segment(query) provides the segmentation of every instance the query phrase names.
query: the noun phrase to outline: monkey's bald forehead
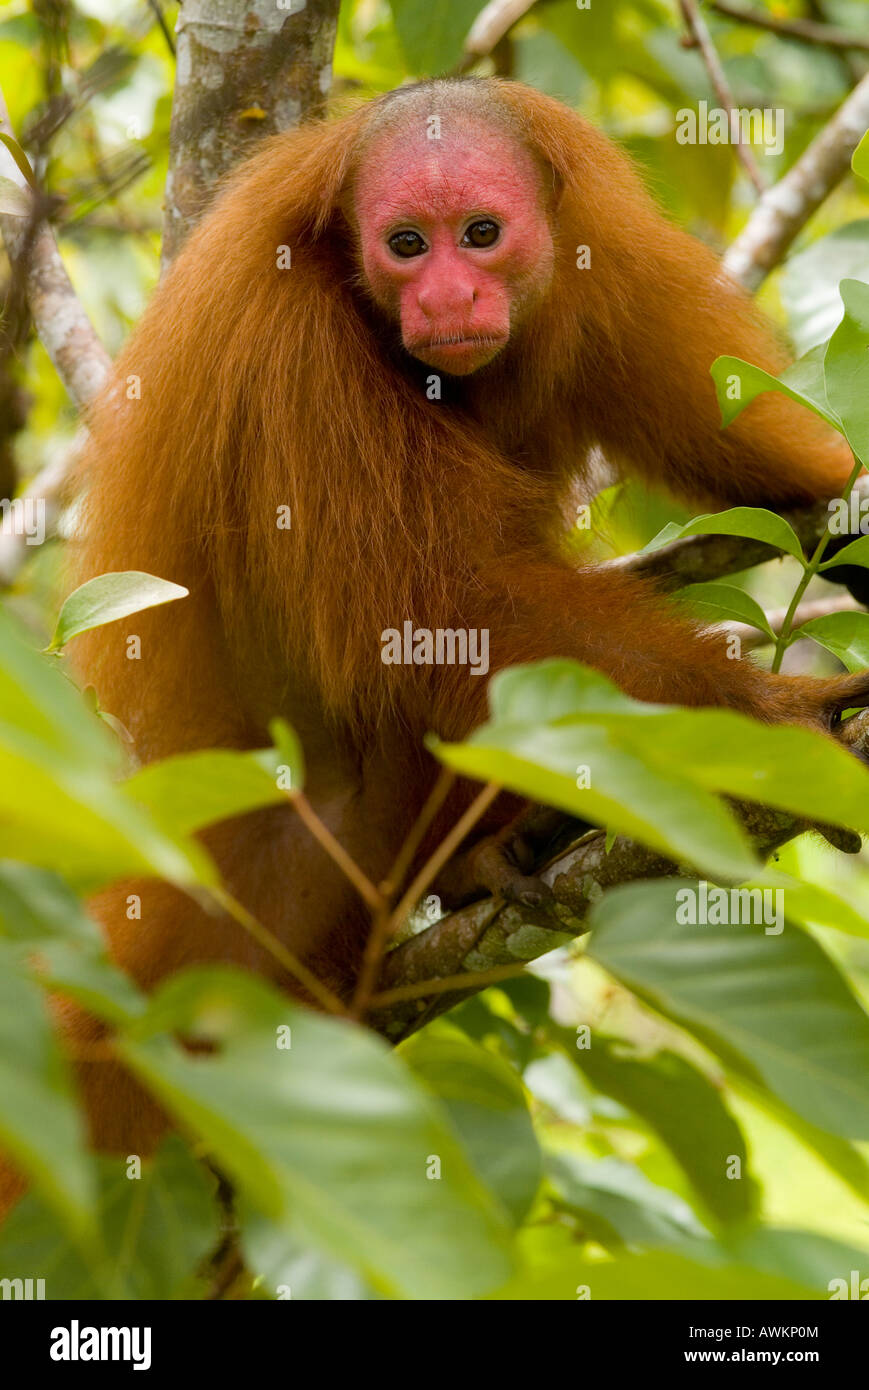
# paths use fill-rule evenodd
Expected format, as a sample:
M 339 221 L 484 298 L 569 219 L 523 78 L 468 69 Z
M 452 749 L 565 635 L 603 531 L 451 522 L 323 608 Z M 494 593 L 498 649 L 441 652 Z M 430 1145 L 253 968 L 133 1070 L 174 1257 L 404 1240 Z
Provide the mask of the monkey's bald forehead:
M 521 208 L 540 207 L 542 188 L 539 169 L 533 156 L 514 135 L 466 120 L 461 131 L 454 124 L 433 139 L 417 126 L 387 130 L 371 143 L 354 182 L 353 196 L 356 212 L 366 214 L 378 224 L 387 222 L 394 216 L 459 216 L 484 204 L 493 212 L 514 213 Z
M 520 122 L 501 94 L 497 83 L 489 79 L 437 79 L 413 84 L 390 93 L 372 103 L 364 137 L 366 143 L 376 140 L 383 133 L 422 132 L 429 140 L 459 131 L 471 119 L 522 140 L 523 133 Z

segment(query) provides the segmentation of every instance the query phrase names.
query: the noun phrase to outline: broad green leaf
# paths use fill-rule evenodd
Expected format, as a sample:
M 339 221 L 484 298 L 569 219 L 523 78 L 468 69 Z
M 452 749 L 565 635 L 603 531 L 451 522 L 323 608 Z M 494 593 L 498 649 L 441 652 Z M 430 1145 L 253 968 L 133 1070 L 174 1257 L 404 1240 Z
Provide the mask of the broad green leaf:
M 824 370 L 827 398 L 831 407 L 841 419 L 841 427 L 856 457 L 865 463 L 869 460 L 869 286 L 857 280 L 844 279 L 839 286 L 845 312 L 842 320 L 830 339 L 824 359 Z
M 740 1263 L 774 1276 L 795 1279 L 829 1297 L 836 1282 L 843 1279 L 850 1284 L 850 1271 L 855 1268 L 865 1272 L 868 1251 L 808 1230 L 758 1228 L 734 1235 L 725 1242 L 725 1253 Z
M 678 536 L 683 537 L 704 534 L 736 535 L 765 542 L 793 556 L 804 564 L 803 551 L 797 536 L 785 518 L 763 508 L 737 507 L 722 512 L 706 514 L 694 518 L 679 528 Z
M 80 901 L 65 882 L 55 874 L 28 864 L 9 860 L 0 860 L 0 934 L 20 943 L 34 944 L 49 936 L 60 936 L 95 947 L 101 945 L 101 937 L 95 921 L 88 915 Z
M 287 804 L 286 794 L 278 788 L 276 780 L 277 758 L 273 749 L 244 752 L 216 749 L 175 755 L 141 768 L 123 784 L 130 798 L 153 813 L 166 830 L 177 835 L 187 835 L 216 822 L 270 804 Z
M 551 658 L 537 663 L 506 668 L 496 673 L 490 681 L 488 693 L 491 725 L 516 725 L 524 723 L 568 721 L 587 715 L 592 716 L 622 713 L 651 716 L 656 712 L 670 707 L 633 700 L 611 680 L 596 669 L 568 659 Z
M 644 735 L 638 721 L 622 720 L 619 735 L 631 749 L 646 740 L 645 758 L 664 769 L 681 762 L 681 772 L 700 787 L 773 806 L 810 819 L 869 833 L 869 778 L 863 765 L 842 747 L 820 733 L 790 725 L 766 726 L 732 710 L 688 710 L 657 713 Z
M 748 593 L 732 585 L 714 582 L 689 584 L 679 591 L 679 601 L 687 603 L 697 618 L 702 621 L 714 623 L 725 621 L 737 621 L 754 626 L 774 640 L 774 635 L 762 607 Z
M 162 1145 L 155 1158 L 142 1161 L 141 1177 L 129 1177 L 127 1157 L 100 1158 L 95 1164 L 99 1187 L 99 1214 L 102 1252 L 84 1255 L 70 1245 L 42 1202 L 30 1194 L 20 1202 L 0 1228 L 0 1266 L 4 1271 L 37 1270 L 44 1275 L 46 1300 L 116 1299 L 139 1300 L 195 1299 L 204 1295 L 207 1286 L 197 1277 L 199 1268 L 220 1240 L 214 1176 L 173 1135 Z
M 854 565 L 869 568 L 869 535 L 861 535 L 837 552 L 836 555 L 822 562 L 819 567 L 820 571 L 844 564 Z
M 242 1203 L 238 1215 L 239 1230 L 246 1266 L 257 1281 L 256 1292 L 281 1300 L 333 1302 L 371 1300 L 376 1296 L 353 1269 L 310 1245 L 305 1245 L 284 1228 Z
M 645 741 L 639 738 L 629 750 L 619 729 L 580 720 L 572 723 L 483 726 L 464 744 L 445 745 L 431 740 L 432 752 L 453 770 L 486 783 L 490 781 L 532 799 L 638 840 L 673 858 L 701 866 L 714 876 L 743 877 L 756 871 L 757 864 L 747 840 L 731 814 L 713 795 L 693 785 L 676 758 L 665 768 L 651 764 Z M 577 772 L 582 767 L 590 770 L 590 786 L 577 787 Z M 646 739 L 655 737 L 650 725 Z
M 469 1044 L 426 1032 L 408 1039 L 398 1054 L 444 1105 L 481 1180 L 499 1199 L 515 1224 L 519 1224 L 533 1201 L 541 1180 L 542 1162 L 524 1093 L 514 1070 L 493 1053 Z
M 802 359 L 787 369 L 777 378 L 761 368 L 734 357 L 721 356 L 712 364 L 711 373 L 717 389 L 723 427 L 728 426 L 749 404 L 766 391 L 775 391 L 806 407 L 837 429 L 841 429 L 840 423 L 823 392 L 823 377 L 817 372 L 817 358 L 809 354 L 809 360 Z
M 854 172 L 865 179 L 869 180 L 869 131 L 861 139 L 854 152 L 851 161 Z
M 725 1059 L 763 1081 L 773 1092 L 812 1123 L 839 1135 L 857 1139 L 869 1136 L 869 1020 L 833 963 L 811 936 L 789 926 L 779 935 L 765 935 L 764 926 L 695 924 L 679 921 L 698 885 L 670 882 L 625 885 L 612 891 L 592 910 L 589 954 L 628 987 L 690 1031 Z
M 76 635 L 151 607 L 174 601 L 187 596 L 189 592 L 185 587 L 144 572 L 125 571 L 106 573 L 86 582 L 71 593 L 62 606 L 48 651 L 57 651 Z
M 687 1203 L 670 1190 L 652 1183 L 634 1164 L 615 1158 L 592 1161 L 566 1152 L 546 1157 L 546 1174 L 562 1203 L 580 1216 L 584 1232 L 607 1248 L 616 1251 L 623 1247 L 679 1248 L 692 1240 L 708 1236 Z
M 467 1298 L 495 1287 L 509 1269 L 509 1226 L 476 1176 L 436 1103 L 393 1052 L 366 1030 L 299 1009 L 262 980 L 222 968 L 184 972 L 157 989 L 146 1022 L 118 1045 L 119 1052 L 171 1113 L 199 1138 L 250 1201 L 299 1239 L 352 1266 L 380 1293 L 409 1298 Z M 166 1029 L 222 1044 L 218 1056 L 189 1056 L 168 1036 L 151 1032 Z
M 822 372 L 824 349 L 827 341 L 841 320 L 843 309 L 838 285 L 843 278 L 869 279 L 869 218 L 864 217 L 835 228 L 788 258 L 779 280 L 789 334 L 798 353 L 820 345 L 818 356 Z
M 745 1221 L 757 1213 L 758 1187 L 749 1170 L 745 1139 L 736 1121 L 726 1107 L 720 1090 L 687 1060 L 668 1050 L 649 1057 L 621 1056 L 619 1040 L 594 1034 L 589 1048 L 569 1051 L 574 1062 L 596 1087 L 642 1118 L 669 1148 L 712 1215 L 723 1224 Z M 742 1173 L 739 1182 L 728 1178 L 728 1162 L 734 1154 L 741 1160 Z
M 835 929 L 863 939 L 869 939 L 869 919 L 860 908 L 860 904 L 847 895 L 847 888 L 840 891 L 833 885 L 809 881 L 779 872 L 767 866 L 758 880 L 747 882 L 746 887 L 780 887 L 785 891 L 789 918 L 804 924 L 817 924 Z
M 856 672 L 869 666 L 869 614 L 863 611 L 845 611 L 811 619 L 799 627 L 796 637 L 809 637 L 838 657 L 850 672 Z
M 85 890 L 90 890 L 113 879 L 133 875 L 158 876 L 182 885 L 213 882 L 217 875 L 204 849 L 195 842 L 173 840 L 98 769 L 88 772 L 66 763 L 62 758 L 0 725 L 0 818 L 3 822 L 3 855 L 57 871 Z M 7 739 L 16 741 L 17 753 L 6 743 Z
M 50 660 L 30 649 L 6 614 L 0 614 L 0 822 L 3 826 L 2 856 L 55 870 L 88 889 L 119 876 L 151 873 L 180 884 L 211 881 L 216 874 L 204 849 L 196 843 L 173 840 L 121 792 L 114 781 L 120 762 L 116 742 L 101 722 L 87 708 L 81 696 Z
M 642 547 L 639 553 L 643 554 L 655 551 L 675 540 L 681 538 L 683 534 L 683 527 L 679 522 L 670 521 L 649 541 Z
M 49 1014 L 44 994 L 18 965 L 14 951 L 5 944 L 0 951 L 0 1146 L 57 1215 L 68 1233 L 91 1242 L 94 1230 L 93 1189 L 82 1118 Z

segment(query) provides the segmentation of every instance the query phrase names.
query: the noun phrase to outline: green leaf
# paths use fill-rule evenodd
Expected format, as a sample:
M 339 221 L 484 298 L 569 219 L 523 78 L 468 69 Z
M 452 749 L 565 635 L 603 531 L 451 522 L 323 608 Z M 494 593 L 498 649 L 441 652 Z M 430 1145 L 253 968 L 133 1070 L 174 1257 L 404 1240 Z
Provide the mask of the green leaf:
M 0 612 L 0 823 L 3 827 L 2 856 L 54 870 L 88 890 L 111 879 L 134 874 L 155 875 L 183 885 L 212 882 L 217 875 L 204 849 L 196 842 L 171 839 L 117 787 L 115 780 L 119 764 L 117 744 L 103 724 L 88 710 L 84 700 L 53 662 L 32 650 L 6 615 Z
M 495 1286 L 509 1267 L 509 1229 L 492 1198 L 480 1184 L 440 1109 L 394 1053 L 365 1029 L 299 1009 L 263 981 L 220 967 L 184 972 L 160 987 L 137 1034 L 118 1042 L 118 1051 L 170 1113 L 196 1134 L 253 1204 L 304 1242 L 357 1269 L 376 1290 L 391 1296 L 417 1298 L 471 1298 Z M 187 1054 L 168 1036 L 153 1036 L 163 1029 L 218 1043 L 220 1054 L 206 1057 Z M 291 1048 L 278 1046 L 289 1027 Z
M 256 1292 L 280 1299 L 327 1302 L 371 1300 L 376 1296 L 352 1268 L 326 1255 L 320 1250 L 304 1244 L 284 1229 L 242 1203 L 237 1217 L 246 1266 L 257 1279 Z
M 499 1199 L 517 1226 L 533 1201 L 541 1180 L 542 1160 L 522 1087 L 513 1069 L 491 1052 L 451 1038 L 439 1037 L 429 1031 L 410 1038 L 398 1053 L 445 1107 L 480 1179 Z
M 789 523 L 781 516 L 762 508 L 746 507 L 737 507 L 722 512 L 706 514 L 694 518 L 679 529 L 679 537 L 708 534 L 736 535 L 765 542 L 790 555 L 804 563 L 803 550 L 797 537 Z
M 32 189 L 38 189 L 38 184 L 33 169 L 23 148 L 15 138 L 5 133 L 0 133 L 0 140 L 10 153 L 20 171 Z
M 863 611 L 845 611 L 810 620 L 800 626 L 796 634 L 799 638 L 809 637 L 839 658 L 850 672 L 856 672 L 869 666 L 869 614 Z
M 185 587 L 144 572 L 126 571 L 106 573 L 86 582 L 71 593 L 62 606 L 48 651 L 57 651 L 76 635 L 151 607 L 161 605 L 187 596 L 189 592 Z
M 820 571 L 844 564 L 849 564 L 869 568 L 869 535 L 861 535 L 837 552 L 835 556 L 822 562 L 819 567 Z
M 569 1153 L 547 1156 L 546 1173 L 561 1201 L 580 1217 L 584 1232 L 607 1248 L 617 1250 L 624 1246 L 662 1248 L 683 1246 L 692 1239 L 701 1239 L 708 1235 L 686 1202 L 668 1189 L 652 1183 L 635 1165 L 616 1158 L 591 1161 Z
M 679 522 L 669 521 L 664 526 L 656 535 L 641 548 L 639 554 L 652 553 L 673 541 L 682 537 L 683 527 Z
M 869 218 L 864 217 L 835 228 L 828 234 L 810 243 L 797 253 L 789 256 L 779 280 L 789 336 L 794 342 L 797 353 L 820 344 L 817 359 L 822 376 L 824 351 L 827 341 L 841 320 L 843 309 L 838 285 L 843 278 L 869 279 Z
M 446 745 L 431 738 L 428 745 L 445 764 L 470 777 L 494 782 L 516 792 L 635 838 L 665 853 L 725 876 L 746 876 L 758 867 L 744 834 L 726 807 L 705 790 L 693 785 L 695 772 L 685 764 L 681 753 L 662 761 L 653 747 L 655 721 L 669 713 L 668 708 L 633 701 L 599 673 L 569 661 L 554 660 L 499 673 L 490 684 L 492 722 L 475 731 L 466 743 Z M 591 786 L 577 786 L 577 768 L 589 768 Z
M 854 152 L 851 161 L 854 172 L 865 179 L 869 180 L 869 131 L 861 139 Z
M 665 769 L 653 766 L 645 746 L 627 748 L 621 730 L 588 723 L 568 725 L 483 726 L 464 744 L 445 745 L 432 740 L 429 745 L 438 758 L 455 771 L 483 782 L 492 782 L 542 804 L 549 805 L 647 844 L 673 859 L 704 867 L 713 876 L 744 877 L 758 869 L 747 839 L 730 812 L 714 796 L 693 785 L 689 777 L 681 775 L 677 759 Z M 591 786 L 577 788 L 576 768 L 591 768 Z
M 680 602 L 686 602 L 699 620 L 707 622 L 737 621 L 754 626 L 774 640 L 774 635 L 762 608 L 748 593 L 734 586 L 715 582 L 689 584 L 680 590 L 678 596 Z
M 592 911 L 590 955 L 632 990 L 690 1031 L 730 1063 L 761 1079 L 772 1091 L 813 1124 L 848 1138 L 869 1138 L 869 1019 L 829 958 L 808 934 L 789 927 L 780 935 L 766 936 L 763 927 L 736 923 L 721 925 L 680 923 L 676 917 L 698 885 L 672 882 L 627 885 L 611 891 Z
M 731 1224 L 751 1219 L 757 1213 L 759 1194 L 757 1184 L 749 1172 L 745 1139 L 739 1126 L 725 1105 L 720 1090 L 685 1058 L 666 1050 L 649 1057 L 621 1056 L 619 1040 L 595 1034 L 589 1049 L 571 1049 L 569 1054 L 594 1086 L 640 1116 L 669 1148 L 712 1215 L 720 1222 Z M 733 1180 L 726 1175 L 729 1161 L 735 1154 L 741 1161 L 741 1179 Z
M 6 945 L 0 951 L 0 1140 L 4 1151 L 61 1220 L 65 1229 L 77 1239 L 93 1240 L 94 1194 L 81 1114 L 74 1099 L 69 1074 L 52 1025 L 42 990 L 20 969 L 13 950 Z
M 201 1163 L 196 1162 L 177 1136 L 169 1137 L 154 1159 L 143 1161 L 140 1178 L 128 1177 L 127 1157 L 102 1158 L 95 1163 L 99 1184 L 99 1211 L 103 1253 L 84 1255 L 70 1245 L 42 1202 L 29 1195 L 18 1204 L 0 1228 L 0 1267 L 5 1271 L 36 1270 L 46 1278 L 45 1298 L 53 1300 L 114 1299 L 143 1300 L 195 1299 L 206 1291 L 197 1274 L 198 1267 L 219 1242 L 215 1181 Z
M 865 464 L 869 459 L 869 286 L 857 280 L 844 279 L 839 286 L 845 313 L 827 346 L 824 363 L 827 400 L 841 420 L 841 427 L 855 455 Z
M 179 754 L 141 768 L 124 783 L 124 788 L 131 798 L 154 814 L 166 830 L 175 835 L 187 835 L 216 822 L 270 804 L 287 803 L 287 797 L 277 786 L 275 749 L 240 752 L 218 749 Z
M 841 429 L 840 423 L 823 391 L 823 378 L 817 371 L 817 355 L 809 354 L 785 370 L 778 379 L 761 368 L 734 357 L 721 356 L 712 364 L 711 373 L 717 389 L 723 427 L 728 426 L 749 404 L 766 391 L 776 391 L 805 406 L 836 429 Z

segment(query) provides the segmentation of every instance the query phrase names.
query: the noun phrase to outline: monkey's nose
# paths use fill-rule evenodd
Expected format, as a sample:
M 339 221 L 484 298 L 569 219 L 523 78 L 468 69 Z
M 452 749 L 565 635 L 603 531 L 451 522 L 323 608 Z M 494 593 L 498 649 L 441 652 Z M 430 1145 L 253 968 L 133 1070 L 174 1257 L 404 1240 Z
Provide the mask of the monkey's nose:
M 420 290 L 418 296 L 418 304 L 425 318 L 446 320 L 451 319 L 465 321 L 477 299 L 477 290 L 471 285 L 452 284 L 448 286 L 426 287 Z

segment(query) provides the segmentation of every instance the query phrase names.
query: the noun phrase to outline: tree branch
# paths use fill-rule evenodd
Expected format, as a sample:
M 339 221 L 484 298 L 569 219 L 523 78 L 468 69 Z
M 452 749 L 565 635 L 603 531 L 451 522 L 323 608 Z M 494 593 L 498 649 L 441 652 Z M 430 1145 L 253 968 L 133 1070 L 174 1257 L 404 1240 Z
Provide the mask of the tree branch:
M 538 874 L 552 890 L 552 902 L 532 908 L 491 897 L 464 907 L 399 945 L 387 957 L 379 981 L 379 993 L 467 974 L 485 978 L 469 980 L 468 986 L 378 1005 L 374 996 L 368 1024 L 394 1044 L 492 982 L 491 972 L 530 962 L 584 934 L 589 910 L 608 888 L 635 880 L 694 875 L 691 870 L 630 839 L 618 836 L 607 852 L 605 831 L 590 830 Z M 768 807 L 740 803 L 734 806 L 762 859 L 789 840 L 813 827 L 806 820 Z M 852 747 L 869 745 L 869 710 L 848 721 L 843 741 Z M 854 849 L 853 839 L 845 835 L 839 840 L 844 848 Z
M 869 38 L 842 30 L 831 25 L 807 19 L 787 19 L 778 17 L 763 11 L 748 9 L 730 3 L 726 0 L 708 0 L 709 9 L 731 20 L 771 32 L 780 37 L 793 39 L 804 43 L 837 49 L 869 51 Z
M 293 127 L 307 119 L 323 116 L 332 81 L 332 59 L 340 0 L 296 0 L 280 5 L 274 0 L 185 0 L 177 22 L 177 63 L 170 136 L 170 156 L 165 205 L 163 265 L 168 265 L 207 205 L 218 179 L 248 156 L 263 137 Z
M 477 16 L 465 40 L 463 56 L 457 68 L 458 73 L 466 72 L 483 58 L 489 56 L 508 33 L 532 8 L 537 0 L 491 0 Z
M 869 77 L 868 73 L 856 86 L 832 118 L 781 180 L 763 194 L 743 230 L 724 255 L 724 266 L 730 275 L 749 290 L 755 290 L 782 259 L 790 245 L 814 213 L 849 170 L 852 153 L 869 126 Z
M 781 553 L 772 545 L 742 537 L 725 535 L 701 535 L 676 540 L 654 551 L 631 554 L 603 562 L 605 568 L 625 571 L 652 581 L 663 591 L 674 591 L 688 584 L 712 580 L 748 569 L 769 560 L 779 558 Z M 830 516 L 827 502 L 818 502 L 808 507 L 782 513 L 790 523 L 804 549 L 808 552 L 814 548 L 827 526 Z M 869 475 L 862 475 L 854 485 L 854 493 L 869 504 Z

